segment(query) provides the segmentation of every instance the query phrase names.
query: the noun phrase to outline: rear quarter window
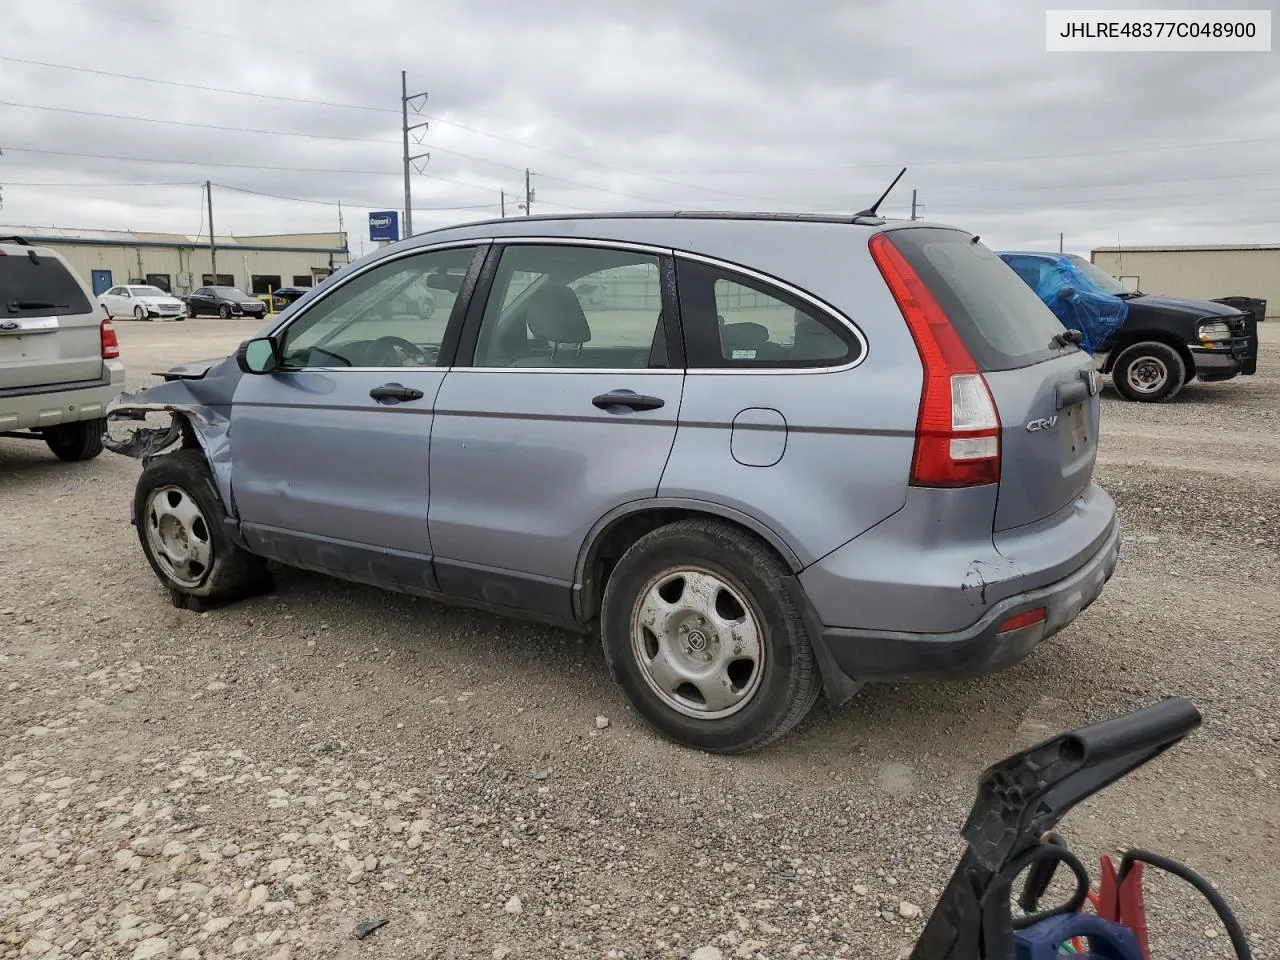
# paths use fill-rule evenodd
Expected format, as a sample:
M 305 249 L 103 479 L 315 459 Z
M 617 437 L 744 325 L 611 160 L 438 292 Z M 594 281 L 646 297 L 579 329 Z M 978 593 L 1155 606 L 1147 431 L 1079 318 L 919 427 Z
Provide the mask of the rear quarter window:
M 26 251 L 0 256 L 0 317 L 41 317 L 92 313 L 93 309 L 87 299 L 79 282 L 63 263 L 49 256 L 32 256 Z
M 1053 338 L 1065 328 L 1022 278 L 994 252 L 963 231 L 942 228 L 920 227 L 889 230 L 886 234 L 927 286 L 956 329 L 980 369 L 990 371 L 1016 369 L 1061 355 L 1061 349 L 1053 346 Z

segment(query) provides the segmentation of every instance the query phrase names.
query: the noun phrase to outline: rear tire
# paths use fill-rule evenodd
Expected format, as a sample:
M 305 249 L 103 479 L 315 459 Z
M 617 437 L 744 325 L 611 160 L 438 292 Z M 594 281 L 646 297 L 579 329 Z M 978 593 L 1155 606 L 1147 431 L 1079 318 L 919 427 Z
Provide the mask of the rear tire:
M 198 449 L 185 449 L 150 460 L 135 485 L 134 512 L 141 549 L 159 580 L 169 590 L 173 605 L 199 611 L 264 593 L 273 586 L 265 560 L 247 552 L 231 541 L 224 528 L 225 515 L 204 457 Z
M 95 458 L 104 450 L 103 435 L 107 427 L 106 419 L 94 419 L 46 428 L 42 431 L 42 436 L 50 450 L 61 460 L 72 462 L 85 461 Z
M 740 528 L 713 520 L 687 520 L 668 525 L 643 536 L 625 552 L 610 576 L 604 593 L 600 621 L 604 653 L 611 673 L 641 717 L 661 734 L 682 744 L 721 754 L 756 750 L 788 732 L 808 714 L 821 689 L 821 678 L 802 616 L 781 583 L 788 571 L 770 547 Z
M 1152 341 L 1134 344 L 1121 352 L 1112 369 L 1113 382 L 1118 393 L 1126 400 L 1152 403 L 1165 402 L 1176 396 L 1186 382 L 1186 364 L 1178 351 L 1166 344 Z

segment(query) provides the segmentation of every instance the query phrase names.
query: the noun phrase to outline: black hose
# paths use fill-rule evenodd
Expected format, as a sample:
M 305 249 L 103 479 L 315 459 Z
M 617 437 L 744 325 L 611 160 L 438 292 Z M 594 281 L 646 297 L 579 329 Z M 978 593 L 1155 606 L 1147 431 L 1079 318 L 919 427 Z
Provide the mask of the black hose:
M 1242 929 L 1236 917 L 1219 893 L 1210 883 L 1183 864 L 1160 855 L 1140 850 L 1132 850 L 1124 855 L 1118 873 L 1117 885 L 1122 883 L 1134 862 L 1142 862 L 1177 876 L 1197 889 L 1208 901 L 1226 929 L 1238 960 L 1252 960 L 1252 954 Z
M 1054 916 L 1077 913 L 1083 906 L 1089 890 L 1089 878 L 1086 870 L 1080 860 L 1065 847 L 1050 843 L 1043 843 L 1030 849 L 1003 869 L 993 886 L 1011 882 L 1027 867 L 1048 859 L 1066 864 L 1076 877 L 1077 886 L 1070 900 L 1061 906 L 1029 916 L 1012 917 L 1012 929 L 1021 930 Z

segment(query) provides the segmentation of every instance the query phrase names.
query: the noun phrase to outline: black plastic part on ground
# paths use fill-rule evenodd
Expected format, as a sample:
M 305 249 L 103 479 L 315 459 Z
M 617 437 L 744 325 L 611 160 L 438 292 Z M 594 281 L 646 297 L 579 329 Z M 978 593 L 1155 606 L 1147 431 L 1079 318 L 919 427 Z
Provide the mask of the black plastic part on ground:
M 910 957 L 916 960 L 1012 960 L 1015 951 L 1011 910 L 1011 888 L 1017 873 L 1045 854 L 1031 854 L 1034 849 L 1065 852 L 1063 848 L 1042 844 L 1042 839 L 1072 807 L 1155 758 L 1190 734 L 1201 722 L 1201 714 L 1187 698 L 1171 698 L 1131 713 L 1055 737 L 992 766 L 980 778 L 978 795 L 962 833 L 969 844 Z

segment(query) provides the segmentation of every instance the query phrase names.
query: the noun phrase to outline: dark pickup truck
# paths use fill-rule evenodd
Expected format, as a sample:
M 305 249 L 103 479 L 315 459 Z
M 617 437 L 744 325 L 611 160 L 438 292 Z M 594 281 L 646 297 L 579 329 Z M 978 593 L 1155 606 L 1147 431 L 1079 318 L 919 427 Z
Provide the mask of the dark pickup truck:
M 1213 382 L 1256 373 L 1257 353 L 1256 319 L 1252 315 L 1219 302 L 1183 299 L 1128 290 L 1120 281 L 1078 255 L 1037 252 L 1000 252 L 1001 256 L 1032 289 L 1043 290 L 1042 275 L 1060 264 L 1069 267 L 1089 295 L 1115 297 L 1128 308 L 1123 324 L 1095 347 L 1095 363 L 1101 372 L 1111 375 L 1116 391 L 1128 401 L 1160 402 L 1172 399 L 1190 379 Z M 1071 291 L 1062 291 L 1059 295 L 1071 296 Z

